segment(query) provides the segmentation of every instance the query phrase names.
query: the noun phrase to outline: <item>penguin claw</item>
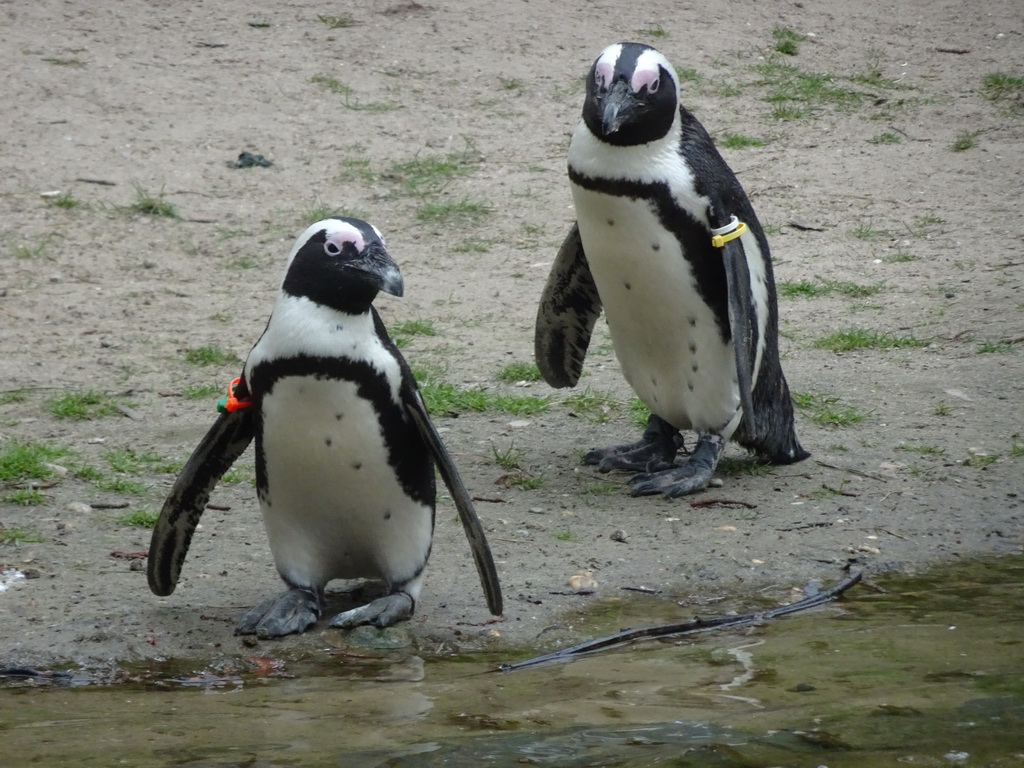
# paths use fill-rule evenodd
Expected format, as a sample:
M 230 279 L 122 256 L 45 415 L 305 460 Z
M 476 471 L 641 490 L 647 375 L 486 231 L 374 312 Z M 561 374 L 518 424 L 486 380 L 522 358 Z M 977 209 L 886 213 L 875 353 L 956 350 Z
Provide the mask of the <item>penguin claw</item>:
M 279 596 L 264 601 L 245 613 L 235 628 L 235 635 L 255 635 L 263 640 L 302 632 L 318 620 L 320 613 L 320 604 L 316 595 L 305 589 L 293 588 Z
M 335 616 L 328 624 L 332 627 L 349 629 L 364 624 L 371 624 L 378 627 L 388 627 L 411 617 L 415 609 L 415 602 L 411 595 L 405 592 L 396 592 L 381 598 L 377 599 L 366 605 L 343 612 Z
M 680 497 L 707 488 L 712 478 L 720 457 L 724 449 L 724 442 L 719 435 L 711 433 L 701 435 L 691 456 L 685 463 L 662 470 L 635 475 L 628 483 L 632 496 L 661 494 L 671 499 Z

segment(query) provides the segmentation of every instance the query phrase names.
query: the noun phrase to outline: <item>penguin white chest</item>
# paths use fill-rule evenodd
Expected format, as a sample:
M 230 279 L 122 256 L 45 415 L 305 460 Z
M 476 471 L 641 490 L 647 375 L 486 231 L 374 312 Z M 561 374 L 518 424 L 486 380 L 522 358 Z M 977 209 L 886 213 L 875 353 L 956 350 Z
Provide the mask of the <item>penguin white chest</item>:
M 263 399 L 262 453 L 266 471 L 266 491 L 260 495 L 264 521 L 276 565 L 284 577 L 296 583 L 324 584 L 331 579 L 365 577 L 397 581 L 410 576 L 425 565 L 432 538 L 432 508 L 408 497 L 391 465 L 379 418 L 371 402 L 360 396 L 355 382 L 305 376 L 280 379 Z
M 740 402 L 732 344 L 722 342 L 713 312 L 698 292 L 695 277 L 679 240 L 663 226 L 647 201 L 602 194 L 573 185 L 573 194 L 582 244 L 604 309 L 616 354 L 628 383 L 649 409 L 679 429 L 719 429 L 731 420 Z

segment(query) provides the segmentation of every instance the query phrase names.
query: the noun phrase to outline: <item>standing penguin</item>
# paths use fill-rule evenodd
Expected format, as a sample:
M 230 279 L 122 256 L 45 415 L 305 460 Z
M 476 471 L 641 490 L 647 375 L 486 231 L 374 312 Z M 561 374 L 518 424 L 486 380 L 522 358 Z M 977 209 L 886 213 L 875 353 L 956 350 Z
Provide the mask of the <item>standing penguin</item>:
M 153 531 L 148 566 L 149 585 L 157 596 L 174 591 L 193 533 L 215 484 L 255 437 L 257 491 L 276 568 L 289 589 L 246 612 L 235 632 L 271 638 L 304 631 L 321 616 L 326 583 L 336 578 L 380 578 L 391 588 L 388 595 L 333 617 L 331 626 L 390 625 L 413 615 L 431 548 L 435 511 L 435 462 L 454 500 L 466 532 L 491 613 L 502 613 L 502 598 L 493 560 L 473 505 L 453 463 L 430 420 L 411 373 L 371 303 L 380 291 L 401 297 L 404 283 L 378 229 L 358 219 L 336 217 L 314 223 L 300 235 L 292 249 L 275 308 L 264 332 L 249 354 L 241 377 L 231 385 L 221 413 L 178 476 Z
M 790 394 L 779 362 L 776 297 L 768 243 L 746 194 L 699 121 L 679 103 L 679 84 L 672 64 L 654 48 L 638 43 L 619 43 L 604 49 L 589 71 L 582 117 L 569 146 L 568 166 L 577 220 L 557 255 L 538 309 L 535 340 L 536 359 L 546 382 L 558 388 L 577 384 L 595 322 L 603 309 L 624 376 L 651 414 L 640 442 L 587 452 L 583 461 L 605 471 L 616 469 L 638 472 L 629 482 L 633 495 L 658 494 L 675 497 L 707 487 L 728 440 L 733 439 L 771 463 L 793 463 L 809 456 L 796 438 Z M 697 443 L 686 462 L 676 464 L 684 428 L 698 432 Z

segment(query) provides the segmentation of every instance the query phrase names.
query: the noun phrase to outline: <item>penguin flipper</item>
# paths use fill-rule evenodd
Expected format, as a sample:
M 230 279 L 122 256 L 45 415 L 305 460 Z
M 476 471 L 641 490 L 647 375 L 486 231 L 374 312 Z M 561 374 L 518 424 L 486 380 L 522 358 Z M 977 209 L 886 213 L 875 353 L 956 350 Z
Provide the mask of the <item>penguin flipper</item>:
M 405 403 L 406 410 L 432 454 L 439 472 L 453 499 L 468 540 L 490 612 L 497 617 L 503 613 L 503 599 L 499 580 L 486 536 L 469 494 L 449 453 L 428 414 L 420 394 L 417 390 Z
M 722 253 L 727 281 L 729 319 L 735 358 L 738 385 L 743 418 L 750 433 L 754 435 L 755 413 L 753 407 L 753 365 L 756 358 L 758 328 L 748 264 L 742 238 L 737 238 L 723 244 Z
M 148 560 L 148 583 L 153 593 L 165 597 L 174 591 L 194 532 L 213 489 L 218 481 L 250 444 L 255 434 L 256 408 L 245 408 L 220 415 L 197 446 L 179 474 L 164 504 L 153 530 Z
M 594 325 L 602 310 L 602 303 L 584 252 L 578 224 L 574 223 L 556 256 L 540 301 L 535 326 L 535 358 L 545 382 L 556 388 L 575 386 L 581 374 Z

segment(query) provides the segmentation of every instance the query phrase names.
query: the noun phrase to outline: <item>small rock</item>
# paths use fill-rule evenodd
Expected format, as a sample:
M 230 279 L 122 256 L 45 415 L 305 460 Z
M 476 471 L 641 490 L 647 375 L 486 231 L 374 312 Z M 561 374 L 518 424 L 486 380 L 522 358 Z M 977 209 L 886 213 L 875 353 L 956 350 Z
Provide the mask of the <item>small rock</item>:
M 627 536 L 624 530 L 618 529 L 611 533 L 610 538 L 612 541 L 624 543 L 627 541 Z
M 724 483 L 722 479 L 715 477 L 709 481 L 708 486 L 709 487 L 719 488 L 723 487 Z
M 67 475 L 69 471 L 66 467 L 59 465 L 51 463 L 45 463 L 42 465 L 48 469 L 56 475 L 62 477 Z
M 65 508 L 70 512 L 79 514 L 91 512 L 92 508 L 89 504 L 76 501 L 68 503 Z
M 594 577 L 592 572 L 588 570 L 582 570 L 569 578 L 567 583 L 571 589 L 577 592 L 592 592 L 597 589 L 598 583 Z
M 535 514 L 544 514 L 546 513 L 544 509 L 539 507 L 532 507 L 528 509 L 528 513 Z
M 132 560 L 129 565 L 129 571 L 142 571 L 146 569 L 146 565 L 143 560 L 139 559 L 140 560 Z
M 527 420 L 516 420 L 508 423 L 509 427 L 514 429 L 519 428 L 524 428 L 530 426 L 531 422 Z

